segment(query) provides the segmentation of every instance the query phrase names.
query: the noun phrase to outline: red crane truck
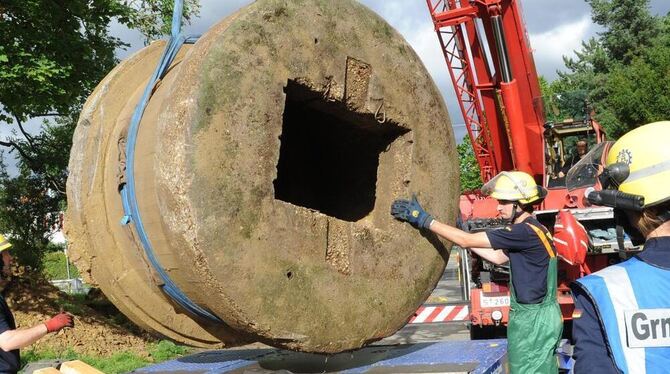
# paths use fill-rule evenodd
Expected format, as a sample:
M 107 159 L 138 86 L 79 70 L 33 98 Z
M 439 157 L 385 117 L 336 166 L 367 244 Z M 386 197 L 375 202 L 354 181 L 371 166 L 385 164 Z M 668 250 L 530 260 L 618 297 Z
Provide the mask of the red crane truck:
M 604 150 L 610 146 L 601 127 L 586 109 L 581 118 L 556 119 L 562 114 L 555 112 L 557 102 L 568 97 L 544 100 L 518 0 L 426 0 L 458 100 L 484 184 L 501 171 L 516 170 L 527 172 L 548 189 L 548 195 L 536 214 L 537 218 L 553 232 L 558 253 L 560 258 L 558 296 L 565 321 L 571 321 L 574 305 L 568 286 L 571 281 L 618 261 L 639 250 L 615 225 L 612 209 L 591 205 L 585 197 L 585 192 L 599 188 L 597 176 Z M 502 331 L 508 320 L 509 302 L 508 267 L 494 265 L 463 251 L 461 256 L 464 273 L 465 289 L 469 290 L 471 330 L 473 337 L 489 337 Z M 467 230 L 478 231 L 500 226 L 505 223 L 497 218 L 496 201 L 482 196 L 477 190 L 462 195 L 460 203 L 462 224 Z M 586 140 L 593 148 L 571 169 L 569 148 L 579 140 Z M 545 100 L 547 105 L 549 116 L 545 114 Z

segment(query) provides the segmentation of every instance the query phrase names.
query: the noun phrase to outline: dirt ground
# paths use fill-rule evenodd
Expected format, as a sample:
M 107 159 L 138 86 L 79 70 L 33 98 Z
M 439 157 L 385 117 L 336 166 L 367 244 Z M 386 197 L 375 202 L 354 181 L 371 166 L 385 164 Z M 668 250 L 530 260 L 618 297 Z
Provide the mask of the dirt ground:
M 142 356 L 148 356 L 147 345 L 158 340 L 142 331 L 126 319 L 105 298 L 96 288 L 85 298 L 76 298 L 62 292 L 39 276 L 31 276 L 24 270 L 19 270 L 19 275 L 15 276 L 5 297 L 14 315 L 18 328 L 27 328 L 43 322 L 63 309 L 75 315 L 75 328 L 63 330 L 56 334 L 50 334 L 24 350 L 51 351 L 57 353 L 71 349 L 78 353 L 99 356 L 109 356 L 120 351 L 130 351 Z
M 63 292 L 39 276 L 31 275 L 24 269 L 17 269 L 11 285 L 4 296 L 13 313 L 18 328 L 27 328 L 43 322 L 63 310 L 75 314 L 75 328 L 65 329 L 55 334 L 50 334 L 23 350 L 50 351 L 57 354 L 71 350 L 84 355 L 107 357 L 122 351 L 132 352 L 142 357 L 149 357 L 149 345 L 158 342 L 160 338 L 147 333 L 131 322 L 114 307 L 96 287 L 85 297 L 76 298 Z M 241 349 L 269 348 L 261 343 L 252 343 L 247 345 L 232 348 Z M 194 352 L 199 350 L 194 347 Z

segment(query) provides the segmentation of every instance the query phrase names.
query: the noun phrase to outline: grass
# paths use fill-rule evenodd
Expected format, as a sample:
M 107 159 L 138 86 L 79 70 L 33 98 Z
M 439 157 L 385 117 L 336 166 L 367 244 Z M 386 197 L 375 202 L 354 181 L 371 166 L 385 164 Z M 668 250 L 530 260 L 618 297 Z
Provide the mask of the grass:
M 61 279 L 68 279 L 67 272 L 66 259 L 65 254 L 61 251 L 46 252 L 42 260 L 43 272 L 46 278 L 50 280 Z M 70 274 L 70 278 L 75 278 L 79 277 L 79 271 L 71 262 L 69 265 Z
M 70 299 L 56 299 L 55 301 L 59 307 L 63 310 L 76 315 L 80 315 L 84 314 L 82 307 L 84 305 L 86 305 L 86 295 L 80 294 L 72 294 Z
M 80 360 L 107 374 L 126 373 L 139 368 L 173 359 L 192 352 L 191 348 L 177 345 L 167 340 L 162 340 L 156 343 L 147 344 L 147 356 L 128 351 L 121 351 L 107 357 L 78 354 L 72 348 L 64 352 L 26 350 L 21 352 L 21 366 L 23 367 L 29 363 L 44 360 L 59 359 L 63 361 Z M 116 324 L 121 326 L 132 325 L 125 316 L 118 312 L 104 296 L 90 299 L 86 294 L 73 294 L 69 297 L 56 300 L 60 308 L 76 315 L 86 314 L 82 307 L 87 306 L 96 310 L 112 320 Z M 45 253 L 42 264 L 42 272 L 47 279 L 67 279 L 66 257 L 62 251 L 55 250 Z M 75 266 L 70 264 L 70 278 L 79 277 L 79 273 Z
M 163 340 L 149 346 L 148 351 L 150 357 L 143 357 L 132 352 L 122 351 L 115 354 L 110 357 L 98 357 L 78 354 L 72 350 L 67 351 L 59 354 L 49 351 L 41 351 L 39 352 L 31 350 L 22 353 L 21 362 L 22 367 L 31 362 L 49 359 L 60 359 L 64 361 L 75 360 L 80 360 L 90 365 L 107 374 L 126 373 L 145 366 L 173 359 L 180 356 L 190 353 L 193 349 L 186 347 L 177 345 L 169 341 Z

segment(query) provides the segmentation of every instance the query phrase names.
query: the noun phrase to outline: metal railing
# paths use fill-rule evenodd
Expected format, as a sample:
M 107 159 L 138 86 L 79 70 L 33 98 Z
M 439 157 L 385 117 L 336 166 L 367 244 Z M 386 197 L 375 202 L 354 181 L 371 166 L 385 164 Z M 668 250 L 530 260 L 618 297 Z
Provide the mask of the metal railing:
M 82 278 L 71 278 L 73 279 L 50 280 L 49 282 L 58 288 L 62 291 L 71 294 L 87 294 L 91 287 L 83 282 Z

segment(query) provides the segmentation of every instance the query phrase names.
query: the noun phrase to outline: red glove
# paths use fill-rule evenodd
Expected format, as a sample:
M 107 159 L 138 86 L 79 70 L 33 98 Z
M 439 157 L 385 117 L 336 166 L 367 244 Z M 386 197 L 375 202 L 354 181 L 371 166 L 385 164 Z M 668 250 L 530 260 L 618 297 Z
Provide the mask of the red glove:
M 44 323 L 49 333 L 59 331 L 65 327 L 74 327 L 74 322 L 73 317 L 70 313 L 62 312 L 48 320 Z

